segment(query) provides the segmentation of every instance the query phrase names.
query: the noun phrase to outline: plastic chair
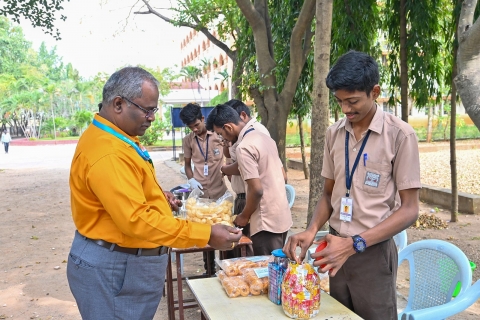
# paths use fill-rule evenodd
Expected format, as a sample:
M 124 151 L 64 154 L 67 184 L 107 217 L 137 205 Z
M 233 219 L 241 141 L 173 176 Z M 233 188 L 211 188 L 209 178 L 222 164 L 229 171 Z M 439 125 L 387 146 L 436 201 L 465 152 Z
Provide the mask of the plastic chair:
M 398 319 L 406 320 L 415 319 L 443 319 L 463 311 L 478 298 L 480 284 L 475 284 L 476 290 L 466 290 L 471 287 L 472 273 L 469 261 L 463 252 L 456 246 L 445 241 L 429 239 L 416 242 L 409 245 L 399 252 L 398 264 L 400 265 L 404 260 L 408 260 L 410 271 L 410 289 L 406 308 L 398 315 Z M 452 294 L 459 280 L 462 284 L 458 297 L 452 300 Z
M 292 185 L 286 184 L 285 185 L 286 191 L 288 203 L 289 203 L 289 207 L 290 209 L 293 205 L 295 200 L 295 194 L 296 196 L 295 190 Z
M 397 247 L 398 252 L 404 249 L 407 245 L 407 234 L 406 230 L 404 230 L 394 236 L 393 238 L 395 243 Z

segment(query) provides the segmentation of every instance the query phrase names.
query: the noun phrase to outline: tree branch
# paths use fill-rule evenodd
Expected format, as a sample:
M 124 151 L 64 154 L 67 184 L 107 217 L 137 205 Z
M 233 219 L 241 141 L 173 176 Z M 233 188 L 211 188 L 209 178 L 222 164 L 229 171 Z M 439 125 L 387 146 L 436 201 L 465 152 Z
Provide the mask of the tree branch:
M 236 0 L 236 2 L 249 24 L 253 31 L 256 51 L 257 56 L 257 60 L 259 64 L 259 71 L 261 75 L 265 75 L 269 73 L 275 66 L 275 62 L 273 58 L 270 54 L 269 45 L 269 39 L 267 30 L 266 23 L 263 16 L 256 10 L 251 0 Z
M 142 0 L 146 7 L 147 7 L 148 11 L 138 11 L 133 14 L 153 14 L 165 21 L 174 25 L 184 27 L 188 27 L 197 30 L 205 35 L 211 42 L 222 50 L 226 53 L 228 57 L 234 61 L 236 60 L 236 53 L 230 49 L 227 45 L 213 36 L 206 27 L 202 26 L 198 24 L 193 24 L 184 22 L 180 22 L 165 16 L 154 9 L 150 5 L 148 0 Z M 196 16 L 191 18 L 198 22 L 199 20 Z
M 480 18 L 474 24 L 474 14 L 477 3 L 477 0 L 465 0 L 462 4 L 462 8 L 460 13 L 458 29 L 458 34 L 459 44 L 465 47 L 471 48 L 472 50 L 467 53 L 471 54 L 478 54 L 480 49 L 478 45 L 480 41 Z
M 262 94 L 261 93 L 258 88 L 254 87 L 250 87 L 249 90 L 250 95 L 253 99 L 257 108 L 257 110 L 261 119 L 262 124 L 265 125 L 267 124 L 266 121 L 268 118 L 268 111 L 265 105 Z
M 298 80 L 306 60 L 306 54 L 311 48 L 311 38 L 314 34 L 306 32 L 307 28 L 310 28 L 315 12 L 316 1 L 312 0 L 306 0 L 304 3 L 296 23 L 292 31 L 292 35 L 290 41 L 290 68 L 280 97 L 286 101 L 292 101 L 296 88 Z M 309 39 L 302 37 L 307 34 L 311 35 Z M 302 47 L 302 40 L 306 40 L 304 42 L 304 47 Z

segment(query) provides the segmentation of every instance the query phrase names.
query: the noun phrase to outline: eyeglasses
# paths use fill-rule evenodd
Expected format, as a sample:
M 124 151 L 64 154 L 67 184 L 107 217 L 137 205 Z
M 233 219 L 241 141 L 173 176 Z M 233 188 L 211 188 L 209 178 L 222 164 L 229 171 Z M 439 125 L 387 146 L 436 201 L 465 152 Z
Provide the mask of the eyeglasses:
M 125 97 L 121 96 L 121 98 L 127 101 L 143 111 L 145 114 L 145 118 L 149 118 L 153 117 L 156 112 L 157 112 L 159 108 L 157 107 L 154 108 L 149 110 L 146 109 L 131 101 Z

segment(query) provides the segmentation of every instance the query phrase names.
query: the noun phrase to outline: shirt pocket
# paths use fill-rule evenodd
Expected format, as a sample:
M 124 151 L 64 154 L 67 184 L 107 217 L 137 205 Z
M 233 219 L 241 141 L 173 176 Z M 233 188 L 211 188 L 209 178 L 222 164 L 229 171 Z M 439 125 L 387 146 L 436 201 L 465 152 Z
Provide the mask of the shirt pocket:
M 356 167 L 358 171 L 355 175 L 355 187 L 369 194 L 384 194 L 387 186 L 390 180 L 391 180 L 392 166 L 387 164 L 374 162 L 369 160 L 367 160 L 365 164 L 361 163 Z
M 213 157 L 213 159 L 218 160 L 222 159 L 223 155 L 223 145 L 221 141 L 219 140 L 213 144 L 213 148 L 211 150 L 211 154 Z

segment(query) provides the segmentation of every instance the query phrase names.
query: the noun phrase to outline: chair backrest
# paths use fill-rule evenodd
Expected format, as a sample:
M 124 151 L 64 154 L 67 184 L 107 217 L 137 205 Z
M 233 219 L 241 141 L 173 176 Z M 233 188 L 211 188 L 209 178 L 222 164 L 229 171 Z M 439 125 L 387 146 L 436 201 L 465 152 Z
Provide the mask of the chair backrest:
M 404 260 L 408 260 L 410 271 L 410 287 L 407 306 L 399 316 L 400 320 L 402 314 L 411 310 L 418 310 L 441 305 L 447 303 L 452 299 L 452 295 L 458 282 L 461 282 L 460 294 L 464 292 L 471 284 L 472 274 L 469 261 L 463 252 L 456 246 L 446 241 L 429 239 L 431 240 L 422 240 L 411 244 L 399 252 L 398 264 L 400 265 Z
M 295 199 L 295 194 L 296 196 L 295 190 L 292 185 L 286 184 L 285 185 L 286 191 L 288 203 L 290 208 L 293 206 Z
M 404 230 L 394 236 L 393 238 L 398 250 L 399 251 L 403 250 L 407 245 L 407 234 L 406 230 Z

